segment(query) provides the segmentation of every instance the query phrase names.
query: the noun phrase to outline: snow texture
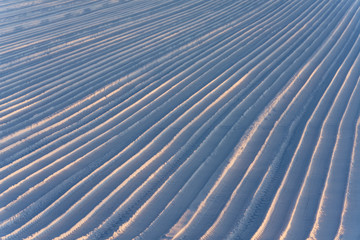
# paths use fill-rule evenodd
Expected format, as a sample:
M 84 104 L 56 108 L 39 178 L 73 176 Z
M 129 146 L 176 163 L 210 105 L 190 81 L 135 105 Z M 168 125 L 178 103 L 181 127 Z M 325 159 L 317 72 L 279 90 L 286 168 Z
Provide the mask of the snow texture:
M 36 239 L 179 239 L 306 240 L 357 240 L 360 236 L 360 0 L 56 0 L 1 0 L 0 5 L 0 236 L 1 240 Z

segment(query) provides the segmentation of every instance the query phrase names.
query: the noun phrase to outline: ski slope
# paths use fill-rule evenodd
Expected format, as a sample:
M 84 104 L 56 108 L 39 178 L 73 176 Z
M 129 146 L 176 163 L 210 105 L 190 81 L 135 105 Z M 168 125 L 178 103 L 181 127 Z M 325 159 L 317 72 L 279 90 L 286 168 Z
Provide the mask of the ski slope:
M 360 0 L 81 0 L 0 0 L 0 236 L 1 240 L 20 239 L 207 239 L 241 239 L 272 240 L 332 239 L 357 240 L 360 236 Z

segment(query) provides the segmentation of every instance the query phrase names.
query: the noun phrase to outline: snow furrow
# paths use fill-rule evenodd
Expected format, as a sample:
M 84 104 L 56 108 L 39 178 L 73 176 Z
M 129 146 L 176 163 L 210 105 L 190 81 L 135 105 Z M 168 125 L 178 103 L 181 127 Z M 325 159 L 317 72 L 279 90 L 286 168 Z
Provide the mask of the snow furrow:
M 2 0 L 0 7 L 0 239 L 286 239 L 359 239 L 359 189 L 360 43 L 360 0 L 256 0 L 222 1 L 218 0 L 170 1 L 152 0 L 59 1 L 39 0 Z

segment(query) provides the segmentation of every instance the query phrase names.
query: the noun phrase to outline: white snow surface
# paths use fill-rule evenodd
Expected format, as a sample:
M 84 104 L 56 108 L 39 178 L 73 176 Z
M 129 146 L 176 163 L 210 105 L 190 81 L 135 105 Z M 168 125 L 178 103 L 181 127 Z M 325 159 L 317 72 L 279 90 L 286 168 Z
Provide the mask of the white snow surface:
M 0 236 L 1 240 L 20 239 L 184 239 L 301 240 L 360 239 L 360 0 L 68 0 L 0 0 Z

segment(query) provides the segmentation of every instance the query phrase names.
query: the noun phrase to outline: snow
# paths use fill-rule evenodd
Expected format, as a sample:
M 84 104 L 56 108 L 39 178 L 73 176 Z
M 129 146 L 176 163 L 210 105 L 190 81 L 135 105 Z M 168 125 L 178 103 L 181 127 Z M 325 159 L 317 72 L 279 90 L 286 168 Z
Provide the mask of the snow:
M 37 0 L 2 0 L 0 7 L 0 239 L 289 239 L 339 239 L 349 240 L 360 239 L 360 178 L 360 0 L 240 0 L 236 1 L 168 0 L 63 0 L 59 1 Z

